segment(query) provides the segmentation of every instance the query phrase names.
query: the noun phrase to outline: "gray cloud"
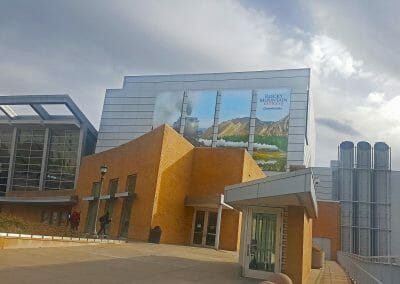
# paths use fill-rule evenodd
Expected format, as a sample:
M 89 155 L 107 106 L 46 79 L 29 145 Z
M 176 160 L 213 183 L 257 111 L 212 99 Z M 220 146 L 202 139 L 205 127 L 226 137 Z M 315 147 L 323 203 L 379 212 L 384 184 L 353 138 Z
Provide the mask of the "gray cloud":
M 317 124 L 328 127 L 337 132 L 341 134 L 344 134 L 354 136 L 358 136 L 362 134 L 350 125 L 346 123 L 341 122 L 334 119 L 326 118 L 317 118 L 316 120 Z
M 394 14 L 399 10 L 398 1 L 370 2 L 366 5 L 361 1 L 313 1 L 299 0 L 294 6 L 292 1 L 281 1 L 277 4 L 267 4 L 262 0 L 181 1 L 83 0 L 57 1 L 35 0 L 0 1 L 0 95 L 69 93 L 95 125 L 99 124 L 105 88 L 121 88 L 124 75 L 188 73 L 237 71 L 311 67 L 313 71 L 311 78 L 311 93 L 315 101 L 315 110 L 317 119 L 317 164 L 326 164 L 336 156 L 336 147 L 347 134 L 357 140 L 385 140 L 393 148 L 393 166 L 400 165 L 400 148 L 396 149 L 395 145 L 400 145 L 400 116 L 394 115 L 400 105 L 398 71 L 400 53 L 394 48 L 400 45 L 400 36 Z M 386 102 L 381 105 L 365 106 L 367 95 L 374 92 L 384 93 Z M 351 126 L 342 121 L 353 121 Z
M 355 54 L 368 65 L 381 72 L 386 72 L 397 77 L 400 64 L 400 53 L 397 48 L 400 44 L 400 30 L 398 27 L 398 12 L 400 9 L 400 2 L 396 0 L 376 1 L 331 1 L 327 0 L 317 1 L 300 0 L 309 10 L 310 21 L 314 21 L 314 32 L 322 32 L 340 40 L 345 43 L 351 52 Z

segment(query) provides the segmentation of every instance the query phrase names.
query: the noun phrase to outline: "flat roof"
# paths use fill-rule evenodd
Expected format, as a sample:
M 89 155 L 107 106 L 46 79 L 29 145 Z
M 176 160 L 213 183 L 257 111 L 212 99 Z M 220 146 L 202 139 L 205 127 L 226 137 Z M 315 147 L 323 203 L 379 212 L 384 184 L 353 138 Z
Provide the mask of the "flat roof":
M 241 209 L 246 206 L 301 206 L 305 208 L 310 217 L 316 218 L 318 214 L 317 204 L 313 178 L 311 169 L 304 169 L 302 170 L 295 171 L 244 183 L 228 186 L 225 189 L 225 202 L 235 208 Z
M 0 113 L 4 113 L 4 115 L 0 117 L 0 124 L 12 125 L 35 124 L 53 125 L 64 124 L 70 124 L 75 125 L 80 128 L 83 127 L 87 128 L 93 135 L 97 136 L 97 131 L 95 128 L 69 96 L 65 94 L 58 95 L 38 95 L 4 96 L 0 96 Z M 52 114 L 46 109 L 48 105 L 53 106 L 63 106 L 68 112 L 68 114 Z M 16 110 L 21 107 L 26 107 L 20 113 Z
M 298 69 L 267 70 L 254 71 L 232 72 L 210 73 L 186 74 L 176 74 L 154 75 L 149 75 L 127 76 L 124 77 L 124 85 L 127 83 L 151 83 L 172 82 L 177 81 L 182 82 L 205 81 L 228 80 L 236 80 L 276 78 L 306 77 L 310 77 L 310 68 L 302 68 Z

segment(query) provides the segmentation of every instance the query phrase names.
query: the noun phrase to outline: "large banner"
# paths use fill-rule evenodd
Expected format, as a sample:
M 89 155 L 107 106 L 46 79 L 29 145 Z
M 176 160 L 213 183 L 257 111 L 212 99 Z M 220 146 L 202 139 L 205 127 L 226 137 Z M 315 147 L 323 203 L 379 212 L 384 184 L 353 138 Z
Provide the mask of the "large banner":
M 186 121 L 184 131 L 184 137 L 189 141 L 195 146 L 198 147 L 211 146 L 212 142 L 215 106 L 217 91 L 190 91 L 188 95 L 186 113 Z
M 257 104 L 255 130 L 254 141 L 254 152 L 253 156 L 259 166 L 265 171 L 285 171 L 287 164 L 288 133 L 289 125 L 290 95 L 290 89 L 275 89 L 257 90 Z
M 250 117 L 252 95 L 251 90 L 223 90 L 222 92 L 220 112 L 219 117 L 218 134 L 217 147 L 234 147 L 247 148 L 249 139 Z
M 183 99 L 183 92 L 162 92 L 157 94 L 155 105 L 153 120 L 153 129 L 165 123 L 171 125 L 169 126 L 173 127 L 178 133 L 180 129 L 180 121 Z

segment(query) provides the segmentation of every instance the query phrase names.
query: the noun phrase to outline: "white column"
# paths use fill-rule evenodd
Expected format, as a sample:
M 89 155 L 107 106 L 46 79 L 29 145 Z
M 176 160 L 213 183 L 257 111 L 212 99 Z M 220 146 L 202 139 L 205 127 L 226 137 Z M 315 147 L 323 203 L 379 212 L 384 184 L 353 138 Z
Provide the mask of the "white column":
M 219 115 L 220 111 L 221 102 L 221 98 L 222 94 L 220 90 L 217 91 L 216 100 L 215 111 L 214 115 L 213 134 L 212 143 L 212 147 L 216 147 L 218 136 Z
M 216 234 L 215 245 L 215 249 L 219 249 L 220 232 L 221 223 L 222 213 L 222 204 L 220 204 L 218 208 L 217 223 Z

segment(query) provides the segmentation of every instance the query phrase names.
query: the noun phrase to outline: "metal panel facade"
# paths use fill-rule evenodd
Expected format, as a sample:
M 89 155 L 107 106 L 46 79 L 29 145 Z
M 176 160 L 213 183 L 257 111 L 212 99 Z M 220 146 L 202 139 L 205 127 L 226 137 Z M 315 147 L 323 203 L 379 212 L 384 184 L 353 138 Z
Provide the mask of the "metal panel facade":
M 218 129 L 219 113 L 221 101 L 220 96 L 221 92 L 228 90 L 249 90 L 253 91 L 263 89 L 289 88 L 291 92 L 287 161 L 287 165 L 302 165 L 311 166 L 314 158 L 314 138 L 312 104 L 309 95 L 310 69 L 298 69 L 296 70 L 287 70 L 231 73 L 207 74 L 164 75 L 158 76 L 132 76 L 124 77 L 123 89 L 111 89 L 106 92 L 97 145 L 96 152 L 107 150 L 120 145 L 138 137 L 150 131 L 153 127 L 153 119 L 157 95 L 161 92 L 178 92 L 183 97 L 183 92 L 210 90 L 218 91 L 216 109 L 214 119 L 214 137 L 211 144 L 215 148 Z M 250 115 L 250 134 L 254 133 L 255 107 L 254 94 L 253 96 Z M 248 149 L 251 153 L 253 147 L 253 141 L 250 137 Z M 185 118 L 183 114 L 181 124 L 181 129 Z

